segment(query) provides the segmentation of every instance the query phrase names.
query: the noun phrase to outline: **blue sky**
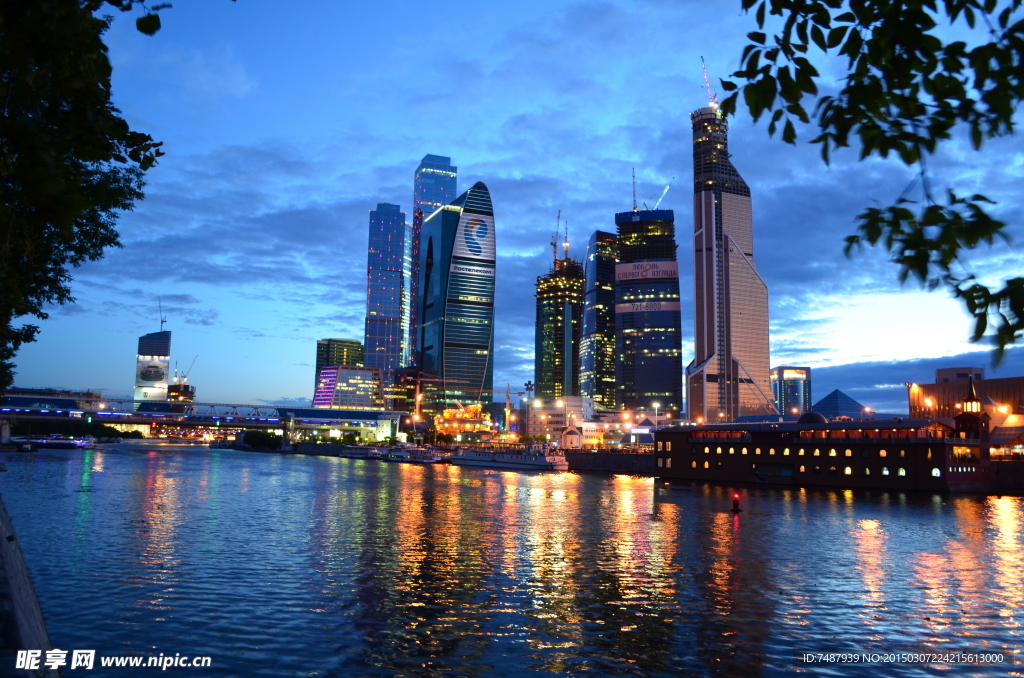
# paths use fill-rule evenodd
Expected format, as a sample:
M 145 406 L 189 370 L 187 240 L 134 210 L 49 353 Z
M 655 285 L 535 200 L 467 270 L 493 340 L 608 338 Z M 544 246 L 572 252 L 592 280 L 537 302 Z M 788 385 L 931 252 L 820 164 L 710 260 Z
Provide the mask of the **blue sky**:
M 631 207 L 630 169 L 636 167 L 638 198 L 651 204 L 675 176 L 662 207 L 675 210 L 684 308 L 684 361 L 690 361 L 692 345 L 690 112 L 707 103 L 699 59 L 704 56 L 714 80 L 735 70 L 752 21 L 736 4 L 697 2 L 383 2 L 370 3 L 180 0 L 162 13 L 164 28 L 153 38 L 134 31 L 134 16 L 118 15 L 108 35 L 116 104 L 135 128 L 165 142 L 166 155 L 148 175 L 147 198 L 119 222 L 124 247 L 75 271 L 76 304 L 54 309 L 38 340 L 19 354 L 16 384 L 25 387 L 93 388 L 112 396 L 131 393 L 137 336 L 158 329 L 157 296 L 162 298 L 175 360 L 184 368 L 198 355 L 190 378 L 203 402 L 289 401 L 311 397 L 316 338 L 363 336 L 368 213 L 379 201 L 411 206 L 413 171 L 424 154 L 450 155 L 459 169 L 459 191 L 484 180 L 493 194 L 498 242 L 495 385 L 520 385 L 533 376 L 533 282 L 549 268 L 551 231 L 560 208 L 578 258 L 594 229 L 614 230 L 614 213 Z M 816 366 L 815 400 L 837 387 L 878 410 L 904 410 L 903 381 L 930 382 L 935 359 L 989 366 L 984 346 L 968 344 L 969 321 L 949 294 L 899 285 L 880 251 L 845 259 L 841 245 L 863 207 L 895 200 L 912 174 L 896 161 L 858 161 L 850 151 L 825 168 L 814 146 L 786 146 L 742 114 L 731 123 L 730 146 L 734 163 L 753 190 L 756 263 L 770 290 L 772 363 Z M 958 136 L 932 162 L 935 185 L 988 194 L 1019 243 L 1024 146 L 1020 136 L 992 141 L 980 155 Z M 1021 274 L 1016 248 L 1002 246 L 970 255 L 970 269 L 990 280 Z M 1023 361 L 1013 352 L 998 376 L 1020 375 Z

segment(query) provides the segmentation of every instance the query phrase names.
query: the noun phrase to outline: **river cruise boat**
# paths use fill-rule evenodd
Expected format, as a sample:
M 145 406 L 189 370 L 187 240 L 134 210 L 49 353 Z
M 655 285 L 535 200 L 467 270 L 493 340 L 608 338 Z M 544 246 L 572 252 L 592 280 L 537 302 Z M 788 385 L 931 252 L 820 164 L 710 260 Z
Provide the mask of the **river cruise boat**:
M 454 465 L 523 470 L 528 471 L 568 471 L 568 462 L 558 448 L 547 448 L 544 444 L 500 443 L 488 447 L 472 448 L 461 448 L 449 458 Z
M 775 422 L 724 424 L 669 428 L 655 432 L 656 473 L 659 479 L 796 486 L 812 486 L 944 492 L 989 492 L 994 484 L 989 442 L 989 417 L 983 412 L 968 410 L 968 402 L 963 413 L 949 419 L 829 420 L 817 413 L 806 413 L 796 422 Z
M 400 447 L 391 447 L 389 448 L 384 448 L 384 454 L 383 458 L 385 461 L 396 462 L 409 462 L 413 461 L 411 452 L 408 448 Z
M 371 452 L 380 449 L 368 446 L 351 445 L 345 445 L 340 448 L 337 456 L 344 458 L 359 459 L 364 459 L 371 458 Z

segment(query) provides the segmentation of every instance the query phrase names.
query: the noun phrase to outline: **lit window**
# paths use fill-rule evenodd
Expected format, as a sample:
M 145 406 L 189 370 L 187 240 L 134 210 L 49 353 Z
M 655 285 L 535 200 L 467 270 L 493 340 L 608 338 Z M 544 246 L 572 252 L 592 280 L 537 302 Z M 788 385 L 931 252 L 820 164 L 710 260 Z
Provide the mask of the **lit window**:
M 760 448 L 755 448 L 755 454 L 760 456 L 761 452 Z
M 665 444 L 665 451 L 672 451 L 672 445 L 671 441 L 666 441 Z
M 867 476 L 870 475 L 870 469 L 866 467 L 863 470 L 863 475 Z
M 710 452 L 709 446 L 704 448 L 704 453 L 707 454 L 711 453 Z
M 899 476 L 906 476 L 906 470 L 903 468 L 899 468 L 897 474 Z
M 852 468 L 848 466 L 849 467 L 845 467 L 844 471 L 844 475 L 852 475 Z
M 731 447 L 729 449 L 729 454 L 735 454 L 735 449 Z
M 802 448 L 798 451 L 798 455 L 802 457 L 805 453 L 804 449 Z
M 697 463 L 696 461 L 692 461 L 691 466 L 691 468 L 697 468 Z
M 748 454 L 747 448 L 743 447 L 745 448 L 742 448 L 741 453 L 744 455 Z
M 657 461 L 657 465 L 658 467 L 662 467 L 663 465 L 663 460 L 662 458 L 658 458 Z
M 784 457 L 785 456 L 787 456 L 791 453 L 790 452 L 789 448 L 785 448 L 783 452 Z
M 900 450 L 900 455 L 898 455 L 902 458 L 906 456 L 906 454 L 905 450 Z
M 890 475 L 890 473 L 888 467 L 883 467 L 881 471 L 881 475 L 886 476 Z
M 848 449 L 846 450 L 845 451 L 845 456 L 850 457 L 852 456 L 852 450 Z
M 769 449 L 769 454 L 772 455 L 776 454 L 775 453 L 774 447 Z
M 887 455 L 886 449 L 885 451 L 884 449 L 879 451 L 879 455 L 881 458 L 885 458 Z
M 837 453 L 835 449 L 830 449 L 829 454 L 831 457 L 837 456 Z
M 820 451 L 819 449 L 815 449 L 814 452 L 814 456 L 820 456 Z
M 805 468 L 802 464 L 799 468 L 799 472 L 802 473 L 806 472 L 805 471 Z
M 717 447 L 716 449 L 716 453 L 718 454 L 722 454 L 722 449 L 721 447 Z
M 670 458 L 666 458 L 665 462 L 667 463 L 665 465 L 667 469 L 672 467 L 672 459 Z
M 941 472 L 939 468 L 933 468 L 932 471 L 931 475 L 934 477 L 939 477 L 941 476 Z
M 705 469 L 709 468 L 709 462 L 707 461 L 704 462 L 704 467 Z

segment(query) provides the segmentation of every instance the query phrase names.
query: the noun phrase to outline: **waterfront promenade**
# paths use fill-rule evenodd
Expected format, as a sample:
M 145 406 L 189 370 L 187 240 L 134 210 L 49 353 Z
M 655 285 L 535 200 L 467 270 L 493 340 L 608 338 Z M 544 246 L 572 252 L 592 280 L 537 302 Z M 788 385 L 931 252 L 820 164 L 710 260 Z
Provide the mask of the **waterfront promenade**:
M 972 664 L 831 665 L 828 675 L 1002 675 L 1019 670 L 1024 582 L 1024 505 L 1020 498 L 744 488 L 744 512 L 732 515 L 730 487 L 671 487 L 647 478 L 566 473 L 544 474 L 165 446 L 115 447 L 0 455 L 8 470 L 0 484 L 56 648 L 97 650 L 97 656 L 209 655 L 209 668 L 168 669 L 167 675 L 218 676 L 711 676 L 779 676 L 806 669 L 803 653 L 980 652 L 1004 655 L 999 666 Z M 81 674 L 127 676 L 126 668 L 105 668 Z

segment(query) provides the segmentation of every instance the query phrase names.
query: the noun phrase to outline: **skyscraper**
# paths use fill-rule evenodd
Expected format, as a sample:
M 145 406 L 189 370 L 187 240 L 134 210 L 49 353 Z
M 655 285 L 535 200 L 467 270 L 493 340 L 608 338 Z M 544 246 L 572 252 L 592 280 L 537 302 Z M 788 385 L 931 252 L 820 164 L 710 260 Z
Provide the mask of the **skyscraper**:
M 365 323 L 364 366 L 381 368 L 387 385 L 388 374 L 408 362 L 409 343 L 408 336 L 409 304 L 407 278 L 410 273 L 406 253 L 409 229 L 398 205 L 379 203 L 376 211 L 370 211 L 367 277 L 367 299 Z
M 558 259 L 555 253 L 552 269 L 548 274 L 537 278 L 536 289 L 535 364 L 536 393 L 538 398 L 560 398 L 579 395 L 580 373 L 580 347 L 582 332 L 583 297 L 585 282 L 585 273 L 580 263 L 568 257 L 568 240 L 565 241 L 563 259 Z
M 440 380 L 431 383 L 436 392 L 432 405 L 437 409 L 454 406 L 454 401 L 490 403 L 493 384 L 493 313 L 495 270 L 495 225 L 490 195 L 485 183 L 477 182 L 471 189 L 424 220 L 421 239 L 420 276 L 420 358 L 418 364 L 422 372 Z
M 615 264 L 616 400 L 618 405 L 628 408 L 653 409 L 656 402 L 660 412 L 680 411 L 682 405 L 682 368 L 680 303 L 673 210 L 636 210 L 632 211 L 616 214 L 619 263 Z
M 457 167 L 451 165 L 451 158 L 427 154 L 422 160 L 415 173 L 414 182 L 413 217 L 406 248 L 410 271 L 408 332 L 409 355 L 404 365 L 417 365 L 419 356 L 420 314 L 421 307 L 418 287 L 421 276 L 419 268 L 421 259 L 421 234 L 423 221 L 438 209 L 452 201 L 457 194 Z
M 798 414 L 811 411 L 811 367 L 779 366 L 770 370 L 770 382 L 773 394 L 775 407 L 782 414 Z
M 171 340 L 171 331 L 162 331 L 141 336 L 138 341 L 136 372 L 136 378 L 133 397 L 135 401 L 167 401 Z
M 716 108 L 706 107 L 692 113 L 694 176 L 694 243 L 695 357 L 686 370 L 689 419 L 707 422 L 732 421 L 738 417 L 776 413 L 769 382 L 768 292 L 754 265 L 750 190 L 729 159 L 726 120 Z
M 590 239 L 584 264 L 585 272 L 585 286 L 582 335 L 580 347 L 580 395 L 592 399 L 598 408 L 615 409 L 616 398 L 615 387 L 615 265 L 618 260 L 616 234 L 596 230 Z

